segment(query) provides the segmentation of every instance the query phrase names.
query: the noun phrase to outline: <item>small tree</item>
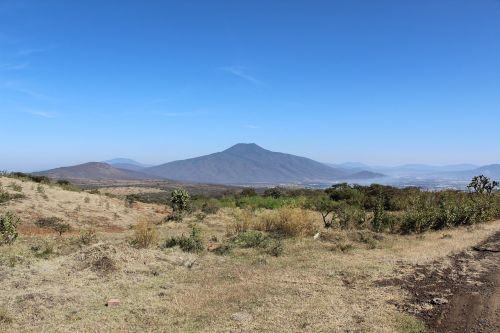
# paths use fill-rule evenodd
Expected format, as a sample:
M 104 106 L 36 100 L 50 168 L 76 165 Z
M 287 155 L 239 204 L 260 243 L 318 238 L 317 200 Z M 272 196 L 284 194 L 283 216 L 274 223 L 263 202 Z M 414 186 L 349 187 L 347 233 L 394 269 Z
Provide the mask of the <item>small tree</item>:
M 332 200 L 327 196 L 324 195 L 316 199 L 315 198 L 311 204 L 312 208 L 320 213 L 322 217 L 324 224 L 324 228 L 332 228 L 334 222 L 337 215 L 337 211 L 339 208 L 339 203 Z
M 264 191 L 264 196 L 269 196 L 275 199 L 277 199 L 281 197 L 282 196 L 282 192 L 280 188 L 279 187 L 275 187 L 275 188 L 268 189 Z
M 18 236 L 17 230 L 17 226 L 21 220 L 17 216 L 10 212 L 8 212 L 5 214 L 0 216 L 0 245 L 8 244 L 12 244 L 16 240 Z
M 251 187 L 246 187 L 248 188 L 244 188 L 241 192 L 240 195 L 244 197 L 249 197 L 256 196 L 257 194 L 255 189 Z
M 55 223 L 51 228 L 59 234 L 59 236 L 62 236 L 63 234 L 64 233 L 70 230 L 71 230 L 71 228 L 69 224 L 65 223 Z
M 495 181 L 492 181 L 487 177 L 483 175 L 481 175 L 473 177 L 470 183 L 467 187 L 470 189 L 473 188 L 474 192 L 482 194 L 486 192 L 487 194 L 491 194 L 499 185 L 499 182 Z

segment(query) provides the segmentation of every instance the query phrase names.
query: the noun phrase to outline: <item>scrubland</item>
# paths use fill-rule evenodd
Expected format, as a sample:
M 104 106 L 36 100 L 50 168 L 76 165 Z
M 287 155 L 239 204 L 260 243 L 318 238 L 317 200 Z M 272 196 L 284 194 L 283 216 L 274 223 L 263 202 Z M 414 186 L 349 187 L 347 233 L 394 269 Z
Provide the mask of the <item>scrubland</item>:
M 11 212 L 20 218 L 15 242 L 0 246 L 0 332 L 299 332 L 425 332 L 425 325 L 411 313 L 400 310 L 410 298 L 401 286 L 380 283 L 412 272 L 415 265 L 424 265 L 467 249 L 500 230 L 500 220 L 414 234 L 376 232 L 371 228 L 327 228 L 319 211 L 289 202 L 270 208 L 247 209 L 231 205 L 214 209 L 197 209 L 171 220 L 172 208 L 160 203 L 146 203 L 117 196 L 12 178 L 0 177 L 2 191 L 11 196 L 0 205 L 0 215 Z M 53 217 L 70 226 L 61 236 L 49 225 L 45 227 L 37 221 Z M 117 306 L 106 306 L 109 299 L 120 299 Z M 134 189 L 128 189 L 113 194 L 130 194 Z

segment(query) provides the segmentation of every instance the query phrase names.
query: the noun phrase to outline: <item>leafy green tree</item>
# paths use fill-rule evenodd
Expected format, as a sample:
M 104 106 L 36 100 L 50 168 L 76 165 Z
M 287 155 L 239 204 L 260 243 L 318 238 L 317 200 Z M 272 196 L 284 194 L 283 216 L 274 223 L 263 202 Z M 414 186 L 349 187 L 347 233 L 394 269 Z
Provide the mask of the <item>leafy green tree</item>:
M 251 187 L 246 187 L 248 188 L 244 188 L 241 192 L 240 195 L 244 197 L 249 197 L 256 196 L 257 194 L 255 189 Z
M 281 197 L 282 195 L 283 194 L 281 189 L 277 187 L 269 189 L 268 189 L 264 191 L 264 196 L 269 196 L 275 199 L 277 199 Z
M 340 204 L 330 199 L 330 197 L 326 195 L 323 195 L 316 198 L 313 198 L 309 205 L 313 209 L 317 211 L 321 214 L 324 224 L 324 228 L 332 228 L 335 221 Z
M 346 183 L 342 183 L 340 184 L 336 184 L 329 188 L 325 190 L 325 191 L 333 201 L 343 201 L 351 205 L 361 206 L 363 202 L 363 198 L 364 196 L 362 192 Z

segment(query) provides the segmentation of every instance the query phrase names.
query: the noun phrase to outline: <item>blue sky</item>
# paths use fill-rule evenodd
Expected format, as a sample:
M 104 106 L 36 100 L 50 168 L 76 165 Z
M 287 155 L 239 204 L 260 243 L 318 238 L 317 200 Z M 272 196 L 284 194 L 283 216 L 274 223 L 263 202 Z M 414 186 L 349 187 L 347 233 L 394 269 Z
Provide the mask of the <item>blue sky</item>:
M 448 0 L 236 1 L 52 1 L 0 0 L 0 128 L 2 135 L 0 150 L 0 169 L 32 170 L 119 157 L 128 157 L 154 164 L 219 151 L 239 142 L 255 142 L 268 149 L 296 154 L 327 162 L 359 161 L 374 164 L 426 163 L 443 164 L 467 162 L 481 164 L 500 162 L 500 0 Z

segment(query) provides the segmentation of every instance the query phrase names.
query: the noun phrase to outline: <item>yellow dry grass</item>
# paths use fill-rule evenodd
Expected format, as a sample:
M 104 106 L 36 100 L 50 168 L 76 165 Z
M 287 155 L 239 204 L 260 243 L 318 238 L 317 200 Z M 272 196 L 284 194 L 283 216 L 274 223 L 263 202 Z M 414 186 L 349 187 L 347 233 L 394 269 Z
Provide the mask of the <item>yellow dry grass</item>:
M 32 224 L 40 218 L 49 217 L 57 217 L 68 223 L 76 230 L 91 227 L 101 230 L 114 231 L 119 231 L 134 225 L 140 220 L 149 221 L 161 220 L 164 215 L 164 208 L 156 205 L 140 204 L 135 204 L 131 207 L 127 207 L 123 200 L 108 197 L 104 195 L 62 190 L 60 187 L 41 184 L 4 177 L 0 177 L 0 181 L 4 189 L 12 193 L 23 193 L 27 198 L 20 200 L 13 200 L 7 205 L 0 205 L 0 213 L 10 210 L 20 217 L 22 221 L 21 232 L 29 234 L 37 231 Z M 21 192 L 14 192 L 9 187 L 12 183 L 21 187 Z
M 179 248 L 166 249 L 156 246 L 140 249 L 130 245 L 135 230 L 125 230 L 120 233 L 97 232 L 97 243 L 86 245 L 80 243 L 76 237 L 22 236 L 14 245 L 0 247 L 0 312 L 8 319 L 0 323 L 0 331 L 8 332 L 412 332 L 421 326 L 411 316 L 399 312 L 394 304 L 403 303 L 407 295 L 399 287 L 381 287 L 375 282 L 393 277 L 409 264 L 424 264 L 470 247 L 500 229 L 500 220 L 478 226 L 425 234 L 421 236 L 386 236 L 371 243 L 362 242 L 370 235 L 359 236 L 356 232 L 331 231 L 315 241 L 310 235 L 285 239 L 285 253 L 278 258 L 263 254 L 255 249 L 238 249 L 226 257 L 211 253 L 194 254 L 182 252 Z M 22 183 L 26 199 L 1 206 L 1 210 L 14 210 L 26 220 L 32 213 L 21 210 L 39 206 L 45 214 L 65 216 L 66 209 L 81 203 L 87 195 L 91 198 L 92 210 L 81 209 L 80 213 L 108 217 L 109 212 L 96 202 L 100 196 L 69 192 L 56 188 L 47 188 L 48 202 L 31 191 L 31 183 Z M 217 215 L 210 215 L 199 225 L 206 242 L 215 236 L 220 239 L 225 238 L 227 225 L 234 222 L 234 210 L 222 208 Z M 160 242 L 174 235 L 187 234 L 194 217 L 180 223 L 168 223 L 157 226 Z M 161 216 L 153 210 L 128 208 L 130 212 L 114 223 L 122 226 Z M 55 252 L 44 258 L 35 256 L 32 247 L 41 238 L 53 243 Z M 351 242 L 353 249 L 347 252 L 337 251 L 333 245 L 340 241 Z M 123 212 L 124 204 L 110 199 L 111 212 Z M 122 304 L 115 307 L 105 307 L 109 298 L 119 298 Z M 313 224 L 322 224 L 319 215 Z

